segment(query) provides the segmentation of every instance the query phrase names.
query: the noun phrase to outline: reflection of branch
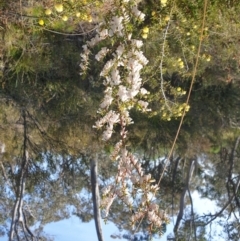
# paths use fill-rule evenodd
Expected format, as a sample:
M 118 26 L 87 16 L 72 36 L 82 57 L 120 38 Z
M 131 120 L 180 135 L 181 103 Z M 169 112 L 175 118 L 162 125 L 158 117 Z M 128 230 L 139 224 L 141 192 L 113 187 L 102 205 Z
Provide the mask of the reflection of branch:
M 180 199 L 179 212 L 178 214 L 176 223 L 174 227 L 174 231 L 175 233 L 177 232 L 181 221 L 183 216 L 184 209 L 184 205 L 185 197 L 186 193 L 189 188 L 189 184 L 195 167 L 195 160 L 191 160 L 188 170 L 187 176 L 186 179 L 185 186 L 182 192 L 181 198 Z
M 29 162 L 27 148 L 27 133 L 26 114 L 24 110 L 23 111 L 23 115 L 22 113 L 24 123 L 24 127 L 23 152 L 22 161 L 20 169 L 19 178 L 17 185 L 16 198 L 12 216 L 12 220 L 10 230 L 9 241 L 15 240 L 14 239 L 14 232 L 16 235 L 18 240 L 20 240 L 18 232 L 18 224 L 21 223 L 22 225 L 22 229 L 23 229 L 26 240 L 29 240 L 27 235 L 29 235 L 33 238 L 34 236 L 27 226 L 23 211 L 23 198 L 25 190 L 26 178 L 27 171 Z
M 232 186 L 236 204 L 238 207 L 239 209 L 240 207 L 240 203 L 238 197 L 236 195 L 235 184 L 233 180 L 232 179 L 232 175 L 234 164 L 234 160 L 237 149 L 239 145 L 240 137 L 240 135 L 236 140 L 234 148 L 233 148 L 231 153 L 230 156 L 229 161 L 230 165 L 229 169 L 227 185 L 228 194 L 230 193 L 229 186 L 229 182 Z
M 182 159 L 183 158 L 179 157 L 177 159 L 176 157 L 175 163 L 174 170 L 173 168 L 172 183 L 172 215 L 173 217 L 174 201 L 175 185 L 175 180 L 176 176 L 179 163 Z
M 238 190 L 240 183 L 240 177 L 239 177 L 237 182 L 235 192 L 228 201 L 223 207 L 220 211 L 214 214 L 211 214 L 202 216 L 202 217 L 206 217 L 209 216 L 214 218 L 211 218 L 208 222 L 203 224 L 202 226 L 207 226 L 209 224 L 222 214 L 228 206 L 232 201 L 238 191 Z
M 193 223 L 194 235 L 195 241 L 197 241 L 196 227 L 195 222 L 194 211 L 193 206 L 193 202 L 191 194 L 189 187 L 188 188 L 187 192 L 188 190 L 188 192 L 191 205 L 191 223 Z
M 4 166 L 3 165 L 2 161 L 0 161 L 1 168 L 3 173 L 4 178 L 7 183 L 9 183 L 5 170 Z
M 98 241 L 103 241 L 103 237 L 102 232 L 100 220 L 100 212 L 99 203 L 100 201 L 98 184 L 97 179 L 98 170 L 97 169 L 97 161 L 99 160 L 95 159 L 98 157 L 94 157 L 96 158 L 92 158 L 91 163 L 91 177 L 92 195 L 93 204 L 94 216 L 95 223 L 98 239 Z

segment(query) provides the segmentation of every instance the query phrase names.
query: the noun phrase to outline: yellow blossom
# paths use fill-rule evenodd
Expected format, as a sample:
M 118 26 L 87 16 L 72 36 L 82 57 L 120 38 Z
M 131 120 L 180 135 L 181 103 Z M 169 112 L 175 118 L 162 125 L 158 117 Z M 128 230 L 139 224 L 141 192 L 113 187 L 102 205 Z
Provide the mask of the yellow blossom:
M 57 12 L 59 12 L 59 13 L 63 11 L 63 5 L 59 3 L 56 3 L 58 4 L 54 4 L 56 5 L 54 6 Z
M 177 90 L 179 93 L 181 91 L 181 87 L 178 87 Z
M 87 20 L 88 18 L 88 16 L 85 12 L 82 16 L 83 21 L 84 20 Z
M 162 6 L 165 7 L 167 3 L 167 0 L 160 0 Z
M 87 19 L 87 20 L 90 24 L 92 21 L 92 16 L 90 14 Z
M 51 15 L 52 12 L 51 9 L 46 9 L 45 12 L 46 15 Z
M 182 61 L 179 62 L 179 67 L 182 68 L 184 68 L 184 62 Z
M 62 18 L 63 21 L 67 21 L 68 19 L 68 18 L 65 14 Z
M 185 111 L 188 112 L 190 108 L 190 106 L 188 104 L 185 108 Z
M 147 39 L 148 35 L 149 34 L 144 33 L 141 35 L 143 39 Z
M 42 26 L 44 25 L 44 20 L 40 19 L 38 22 L 39 25 Z
M 167 15 L 165 18 L 165 21 L 169 21 L 170 19 L 169 15 L 168 17 Z
M 148 34 L 149 32 L 149 28 L 148 27 L 144 27 L 142 30 L 142 31 L 144 34 Z

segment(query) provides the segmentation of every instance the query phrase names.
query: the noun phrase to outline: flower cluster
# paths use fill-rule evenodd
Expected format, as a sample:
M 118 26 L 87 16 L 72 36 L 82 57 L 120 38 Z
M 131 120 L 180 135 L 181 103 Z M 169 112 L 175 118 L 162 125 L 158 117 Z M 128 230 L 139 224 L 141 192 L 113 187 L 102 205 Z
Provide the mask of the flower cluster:
M 103 192 L 104 198 L 101 204 L 105 211 L 105 215 L 107 216 L 109 212 L 110 207 L 109 203 L 113 204 L 112 203 L 115 198 L 121 199 L 122 201 L 130 210 L 137 209 L 131 216 L 131 224 L 133 228 L 136 222 L 140 222 L 145 217 L 149 224 L 153 224 L 154 226 L 159 228 L 164 223 L 168 222 L 168 219 L 164 211 L 159 209 L 159 206 L 154 202 L 154 196 L 159 187 L 151 184 L 156 181 L 151 178 L 151 174 L 145 175 L 139 162 L 137 157 L 131 153 L 127 151 L 125 147 L 124 148 L 121 141 L 116 144 L 114 152 L 113 157 L 119 159 L 118 166 L 118 172 L 115 178 L 115 183 L 109 185 L 105 188 Z M 134 208 L 134 199 L 138 199 L 138 206 Z
M 141 72 L 148 61 L 141 49 L 143 45 L 143 41 L 132 38 L 132 33 L 126 25 L 144 20 L 145 15 L 137 7 L 135 0 L 116 1 L 117 11 L 112 11 L 106 21 L 98 25 L 96 32 L 96 36 L 86 43 L 83 49 L 81 67 L 83 71 L 87 71 L 90 51 L 88 49 L 93 47 L 100 42 L 111 39 L 112 48 L 102 47 L 95 56 L 96 61 L 106 61 L 100 73 L 103 80 L 103 85 L 105 86 L 104 97 L 100 105 L 99 112 L 103 117 L 98 120 L 93 127 L 99 129 L 104 128 L 102 140 L 106 141 L 110 139 L 113 133 L 114 125 L 120 125 L 120 135 L 121 139 L 115 146 L 114 150 L 110 156 L 111 160 L 118 161 L 118 172 L 113 183 L 107 186 L 103 191 L 103 199 L 100 206 L 105 210 L 105 216 L 107 216 L 112 204 L 115 199 L 121 200 L 130 210 L 137 209 L 137 213 L 132 215 L 131 222 L 133 224 L 143 217 L 147 218 L 150 223 L 160 227 L 165 220 L 160 214 L 158 206 L 152 202 L 155 194 L 158 189 L 158 185 L 151 185 L 156 180 L 152 180 L 150 174 L 145 175 L 138 158 L 126 150 L 127 126 L 133 123 L 131 118 L 129 112 L 134 106 L 143 112 L 149 111 L 147 99 L 148 91 L 143 86 L 143 82 L 141 76 Z M 136 197 L 140 202 L 136 209 L 134 201 Z
M 119 115 L 119 114 L 111 110 L 104 116 L 104 117 L 97 121 L 95 126 L 93 127 L 99 129 L 103 127 L 104 126 L 106 126 L 106 128 L 104 132 L 103 133 L 103 140 L 106 141 L 112 136 L 113 128 L 114 124 L 118 123 L 120 122 Z

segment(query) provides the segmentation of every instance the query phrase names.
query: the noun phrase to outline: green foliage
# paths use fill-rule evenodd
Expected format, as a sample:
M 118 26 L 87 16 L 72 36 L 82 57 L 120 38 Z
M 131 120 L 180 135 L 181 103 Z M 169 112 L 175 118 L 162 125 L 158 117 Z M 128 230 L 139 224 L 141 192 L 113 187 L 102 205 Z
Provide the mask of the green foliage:
M 85 186 L 89 188 L 87 181 L 88 159 L 78 163 L 79 153 L 104 152 L 100 166 L 101 176 L 105 181 L 112 176 L 117 167 L 105 155 L 112 151 L 113 145 L 110 141 L 104 149 L 96 132 L 92 129 L 102 92 L 102 85 L 98 75 L 103 63 L 96 65 L 86 73 L 84 78 L 79 75 L 79 67 L 81 47 L 88 38 L 87 32 L 94 28 L 93 23 L 98 22 L 111 6 L 111 2 L 106 4 L 91 0 L 87 1 L 39 1 L 30 6 L 23 0 L 24 8 L 19 8 L 19 3 L 12 1 L 0 1 L 0 7 L 2 12 L 0 30 L 1 37 L 0 58 L 0 141 L 6 145 L 6 152 L 2 155 L 1 160 L 8 171 L 15 160 L 21 158 L 23 145 L 23 128 L 22 109 L 27 110 L 27 127 L 29 151 L 31 161 L 26 188 L 29 195 L 45 198 L 52 208 L 56 205 L 55 209 L 44 218 L 45 223 L 67 217 L 69 213 L 64 208 L 68 201 L 66 193 L 80 191 Z M 157 179 L 161 173 L 163 162 L 152 170 L 153 160 L 166 155 L 173 140 L 184 108 L 187 112 L 177 144 L 177 153 L 188 156 L 192 156 L 203 153 L 213 158 L 205 162 L 200 175 L 210 183 L 205 188 L 199 189 L 204 195 L 213 198 L 224 196 L 222 189 L 229 171 L 229 165 L 219 161 L 219 156 L 223 157 L 225 147 L 230 154 L 232 144 L 239 134 L 240 119 L 239 104 L 239 65 L 240 61 L 239 42 L 239 1 L 209 1 L 206 24 L 197 72 L 189 105 L 185 103 L 190 84 L 192 72 L 196 60 L 201 26 L 203 1 L 180 1 L 168 1 L 165 7 L 157 1 L 146 1 L 141 4 L 141 8 L 146 15 L 146 20 L 142 23 L 130 23 L 127 28 L 134 31 L 134 35 L 144 41 L 144 52 L 150 61 L 142 77 L 146 81 L 143 86 L 150 92 L 149 98 L 153 112 L 149 115 L 139 114 L 135 109 L 131 113 L 135 123 L 130 127 L 128 144 L 146 159 L 142 164 Z M 158 193 L 165 206 L 171 204 L 173 162 L 169 171 L 163 180 L 163 187 Z M 82 199 L 84 213 L 79 206 L 75 214 L 85 221 L 89 221 L 92 217 L 90 202 Z M 176 198 L 179 198 L 184 182 L 184 163 L 177 171 L 175 188 Z M 61 181 L 49 182 L 49 177 L 55 173 L 58 165 L 63 160 L 58 156 L 65 157 L 63 174 Z M 217 179 L 214 180 L 204 172 L 208 163 L 213 164 Z M 114 215 L 110 218 L 122 227 L 129 229 L 124 220 Z M 121 207 L 116 206 L 113 211 L 129 216 Z M 32 202 L 41 219 L 41 211 L 36 200 Z M 55 4 L 63 4 L 63 11 L 56 10 Z M 184 239 L 188 233 L 187 226 L 180 238 Z M 51 202 L 53 190 L 60 190 Z M 45 159 L 47 163 L 47 170 L 41 168 Z M 239 173 L 239 165 L 235 164 L 234 172 Z M 6 219 L 7 213 L 2 213 L 1 222 Z M 199 240 L 204 240 L 204 233 L 202 229 Z M 115 48 L 115 43 L 111 40 L 108 44 Z M 56 208 L 60 207 L 62 211 L 58 216 Z M 2 197 L 7 197 L 6 193 L 1 189 Z M 225 200 L 220 200 L 218 205 L 223 205 Z M 11 181 L 17 176 L 9 175 Z M 77 200 L 70 200 L 75 206 Z M 1 188 L 5 185 L 1 178 Z M 57 203 L 61 197 L 63 203 Z M 103 47 L 98 45 L 96 51 Z M 65 34 L 60 36 L 57 32 Z

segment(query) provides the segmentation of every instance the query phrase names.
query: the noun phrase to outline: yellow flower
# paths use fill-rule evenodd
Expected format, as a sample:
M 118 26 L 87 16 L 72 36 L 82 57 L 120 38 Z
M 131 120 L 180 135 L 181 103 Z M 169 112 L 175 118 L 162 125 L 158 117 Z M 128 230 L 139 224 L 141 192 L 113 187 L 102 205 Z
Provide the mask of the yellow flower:
M 63 11 L 63 5 L 59 3 L 56 3 L 58 4 L 54 4 L 56 5 L 54 6 L 57 12 L 59 12 L 59 13 Z
M 188 112 L 190 108 L 190 106 L 188 104 L 185 108 L 185 111 Z
M 87 20 L 90 24 L 93 20 L 91 15 L 89 15 L 87 19 Z
M 144 27 L 142 30 L 142 31 L 144 34 L 148 34 L 149 32 L 149 28 L 148 27 Z
M 177 90 L 179 93 L 181 91 L 181 87 L 178 87 Z
M 81 16 L 80 12 L 77 12 L 76 15 L 76 17 L 80 17 Z
M 169 21 L 170 19 L 169 15 L 168 17 L 167 15 L 165 18 L 165 21 Z
M 187 32 L 186 35 L 189 36 L 192 34 L 189 32 Z
M 143 39 L 147 39 L 148 35 L 147 33 L 144 33 L 141 35 Z
M 51 9 L 46 9 L 45 12 L 46 15 L 51 15 L 52 12 Z
M 179 67 L 182 68 L 184 68 L 184 62 L 182 61 L 179 62 Z
M 167 3 L 167 0 L 160 0 L 162 6 L 165 7 Z
M 44 20 L 40 19 L 38 22 L 39 25 L 42 26 L 44 25 Z
M 68 19 L 68 18 L 65 14 L 62 18 L 63 21 L 67 21 Z
M 85 20 L 89 19 L 88 18 L 87 14 L 86 13 L 82 15 L 82 19 Z

